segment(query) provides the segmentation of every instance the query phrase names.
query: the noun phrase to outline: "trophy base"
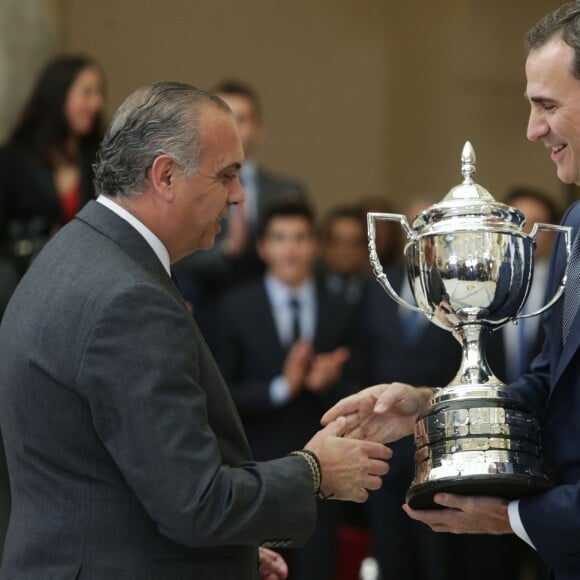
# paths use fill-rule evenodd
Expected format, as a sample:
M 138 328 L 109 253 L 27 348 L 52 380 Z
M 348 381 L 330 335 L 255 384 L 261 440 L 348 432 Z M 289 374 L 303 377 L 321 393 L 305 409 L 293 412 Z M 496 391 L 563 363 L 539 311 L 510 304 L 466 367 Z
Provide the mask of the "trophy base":
M 500 497 L 510 500 L 518 499 L 547 491 L 552 487 L 553 483 L 545 478 L 532 478 L 528 476 L 508 475 L 479 475 L 477 476 L 463 476 L 457 479 L 441 480 L 420 484 L 409 489 L 406 497 L 406 501 L 412 509 L 444 509 L 441 505 L 434 502 L 433 498 L 436 493 L 450 493 L 468 496 L 477 496 Z
M 457 398 L 448 397 L 443 401 L 433 405 L 418 420 L 415 427 L 416 460 L 415 477 L 407 494 L 407 501 L 413 509 L 441 508 L 432 500 L 435 493 L 444 492 L 474 496 L 490 496 L 515 499 L 543 492 L 551 488 L 553 483 L 544 468 L 540 455 L 540 425 L 519 400 L 497 397 L 497 387 L 490 391 L 491 397 Z

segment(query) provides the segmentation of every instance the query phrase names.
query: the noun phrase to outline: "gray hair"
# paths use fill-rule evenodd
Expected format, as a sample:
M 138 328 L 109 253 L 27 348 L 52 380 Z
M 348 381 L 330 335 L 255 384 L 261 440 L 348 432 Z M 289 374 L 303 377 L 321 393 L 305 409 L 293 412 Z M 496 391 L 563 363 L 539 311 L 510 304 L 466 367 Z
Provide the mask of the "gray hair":
M 561 6 L 547 15 L 528 31 L 525 40 L 525 48 L 528 53 L 532 50 L 540 47 L 553 38 L 558 35 L 574 50 L 574 60 L 572 73 L 574 77 L 580 79 L 580 0 L 576 0 Z
M 94 169 L 94 184 L 96 193 L 117 196 L 134 196 L 142 193 L 151 167 L 158 156 L 165 155 L 171 156 L 186 176 L 192 176 L 198 169 L 201 146 L 199 133 L 201 116 L 205 106 L 211 105 L 231 115 L 230 110 L 222 100 L 208 92 L 185 84 L 170 82 L 159 82 L 138 89 L 121 104 L 108 128 L 98 151 Z

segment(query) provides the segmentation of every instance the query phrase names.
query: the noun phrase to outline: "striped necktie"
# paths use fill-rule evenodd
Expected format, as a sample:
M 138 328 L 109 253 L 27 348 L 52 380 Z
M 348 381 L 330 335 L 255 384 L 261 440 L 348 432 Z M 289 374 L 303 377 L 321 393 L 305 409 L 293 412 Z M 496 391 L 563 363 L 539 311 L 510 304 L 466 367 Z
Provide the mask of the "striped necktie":
M 573 245 L 564 295 L 562 331 L 562 343 L 565 344 L 570 332 L 580 304 L 580 235 L 577 234 Z

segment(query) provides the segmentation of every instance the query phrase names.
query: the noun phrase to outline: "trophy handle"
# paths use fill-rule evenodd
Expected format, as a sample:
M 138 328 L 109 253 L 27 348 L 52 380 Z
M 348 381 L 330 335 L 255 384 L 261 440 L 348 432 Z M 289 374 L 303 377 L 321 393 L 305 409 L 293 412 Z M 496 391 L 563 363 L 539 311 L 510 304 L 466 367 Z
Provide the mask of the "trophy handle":
M 377 280 L 390 297 L 400 305 L 416 312 L 426 313 L 422 309 L 409 303 L 399 296 L 392 286 L 384 272 L 376 251 L 376 231 L 375 220 L 392 221 L 398 222 L 409 240 L 415 236 L 413 230 L 411 229 L 405 216 L 401 214 L 370 212 L 367 215 L 368 244 L 370 261 L 373 272 Z
M 564 291 L 568 273 L 568 265 L 570 260 L 572 240 L 571 239 L 571 227 L 542 223 L 535 223 L 529 236 L 535 241 L 541 230 L 549 230 L 564 234 L 565 239 L 566 259 L 567 265 L 558 288 L 551 299 L 543 306 L 534 312 L 520 315 L 517 316 L 512 319 L 514 321 L 535 316 L 540 314 L 552 307 L 560 298 Z

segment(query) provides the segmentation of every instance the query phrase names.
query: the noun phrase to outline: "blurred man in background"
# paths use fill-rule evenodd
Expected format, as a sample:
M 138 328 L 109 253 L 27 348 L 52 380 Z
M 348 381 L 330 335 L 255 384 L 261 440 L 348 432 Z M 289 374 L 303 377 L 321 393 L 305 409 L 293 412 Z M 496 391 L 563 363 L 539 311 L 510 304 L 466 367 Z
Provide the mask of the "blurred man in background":
M 256 160 L 256 156 L 266 139 L 266 132 L 259 95 L 254 88 L 240 81 L 228 80 L 218 84 L 213 90 L 231 109 L 237 122 L 245 157 L 240 173 L 240 179 L 246 195 L 246 202 L 234 209 L 223 223 L 223 229 L 216 239 L 216 245 L 209 251 L 195 254 L 177 264 L 174 271 L 184 295 L 194 305 L 194 314 L 204 332 L 211 332 L 211 322 L 219 296 L 227 288 L 242 283 L 262 273 L 264 269 L 255 248 L 257 226 L 261 215 L 271 204 L 284 199 L 304 200 L 307 194 L 305 186 L 298 181 L 265 170 Z
M 259 229 L 258 252 L 266 266 L 266 275 L 249 284 L 232 289 L 226 294 L 218 310 L 218 323 L 213 347 L 218 364 L 230 389 L 243 422 L 254 457 L 260 460 L 268 460 L 286 454 L 317 431 L 320 418 L 327 408 L 353 389 L 346 379 L 344 370 L 354 339 L 353 309 L 315 280 L 313 268 L 318 248 L 314 215 L 310 207 L 301 202 L 282 202 L 270 206 L 265 213 Z M 333 548 L 336 525 L 336 505 L 326 502 L 319 507 L 319 520 L 314 536 L 305 547 L 290 556 L 290 576 L 298 580 L 331 580 L 335 556 Z
M 333 209 L 328 213 L 322 226 L 320 260 L 318 264 L 318 273 L 331 293 L 341 296 L 345 301 L 351 304 L 357 304 L 360 299 L 363 285 L 370 275 L 369 258 L 367 243 L 367 236 L 366 215 L 360 206 L 342 206 Z

